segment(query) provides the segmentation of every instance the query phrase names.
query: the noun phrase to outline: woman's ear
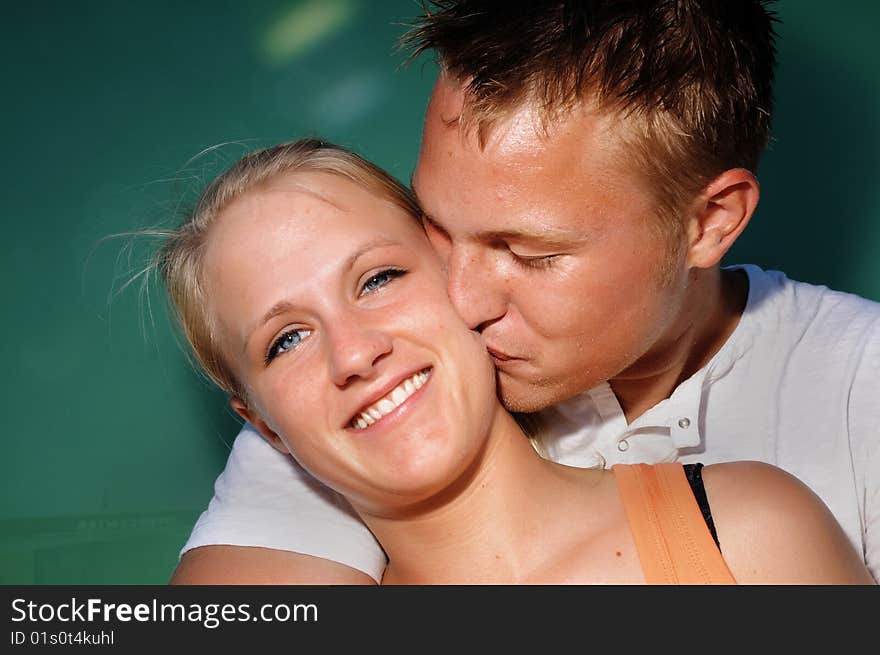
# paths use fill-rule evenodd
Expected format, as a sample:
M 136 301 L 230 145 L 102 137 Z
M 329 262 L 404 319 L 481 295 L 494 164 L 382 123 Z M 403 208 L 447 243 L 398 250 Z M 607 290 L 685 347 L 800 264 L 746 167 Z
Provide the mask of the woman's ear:
M 263 438 L 274 448 L 283 454 L 291 455 L 286 445 L 277 433 L 255 412 L 247 407 L 238 397 L 232 397 L 230 401 L 231 406 L 242 418 L 256 427 Z
M 746 169 L 738 168 L 725 171 L 709 183 L 699 197 L 688 228 L 688 267 L 708 268 L 717 264 L 746 227 L 757 206 L 760 193 L 758 182 L 754 175 Z

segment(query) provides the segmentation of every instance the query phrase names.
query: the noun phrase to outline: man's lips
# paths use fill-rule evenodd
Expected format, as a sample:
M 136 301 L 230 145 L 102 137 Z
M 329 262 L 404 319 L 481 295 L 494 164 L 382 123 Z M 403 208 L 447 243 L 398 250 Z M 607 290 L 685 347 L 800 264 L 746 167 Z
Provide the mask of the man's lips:
M 505 362 L 514 360 L 519 358 L 515 357 L 497 349 L 487 346 L 487 350 L 492 358 L 498 361 Z

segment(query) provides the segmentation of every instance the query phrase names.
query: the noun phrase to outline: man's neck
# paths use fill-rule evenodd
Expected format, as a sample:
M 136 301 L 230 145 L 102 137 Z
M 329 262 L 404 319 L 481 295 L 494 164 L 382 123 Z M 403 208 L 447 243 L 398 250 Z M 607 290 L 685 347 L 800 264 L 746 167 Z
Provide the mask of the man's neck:
M 681 316 L 654 346 L 631 366 L 609 381 L 629 424 L 661 401 L 669 397 L 679 385 L 708 363 L 733 333 L 745 308 L 748 295 L 748 276 L 743 270 L 723 270 L 716 268 L 698 272 L 690 286 Z

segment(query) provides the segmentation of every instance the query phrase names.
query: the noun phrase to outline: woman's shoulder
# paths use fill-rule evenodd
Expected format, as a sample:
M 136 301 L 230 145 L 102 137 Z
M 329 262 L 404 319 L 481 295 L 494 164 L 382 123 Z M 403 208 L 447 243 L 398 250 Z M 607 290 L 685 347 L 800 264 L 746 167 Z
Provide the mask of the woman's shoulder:
M 717 493 L 725 494 L 731 492 L 752 494 L 763 497 L 770 495 L 795 502 L 805 502 L 808 497 L 822 502 L 806 485 L 795 476 L 776 466 L 761 461 L 735 461 L 708 465 L 702 467 L 703 480 Z
M 870 584 L 872 579 L 864 566 L 863 561 L 824 502 L 799 479 L 777 467 L 761 462 L 744 461 L 710 465 L 703 468 L 702 474 L 706 492 L 722 553 L 735 578 L 741 583 L 764 584 Z

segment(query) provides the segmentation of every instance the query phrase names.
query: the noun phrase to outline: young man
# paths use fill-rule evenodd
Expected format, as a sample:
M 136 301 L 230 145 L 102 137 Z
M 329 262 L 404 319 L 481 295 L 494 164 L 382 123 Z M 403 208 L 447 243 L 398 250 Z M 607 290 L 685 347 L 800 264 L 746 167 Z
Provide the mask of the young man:
M 464 320 L 482 335 L 498 369 L 502 399 L 513 412 L 543 411 L 550 457 L 576 467 L 674 460 L 708 463 L 748 459 L 770 462 L 800 477 L 826 502 L 877 578 L 880 569 L 880 306 L 859 298 L 796 282 L 751 266 L 721 270 L 720 260 L 746 226 L 758 203 L 757 163 L 769 135 L 774 59 L 772 19 L 763 1 L 529 2 L 511 10 L 508 2 L 441 1 L 410 36 L 416 51 L 435 50 L 442 68 L 427 110 L 421 151 L 412 183 L 425 212 L 427 234 L 447 265 L 450 295 Z M 245 427 L 215 488 L 215 497 L 194 530 L 173 581 L 214 583 L 371 582 L 380 578 L 385 558 L 368 533 L 336 499 Z

